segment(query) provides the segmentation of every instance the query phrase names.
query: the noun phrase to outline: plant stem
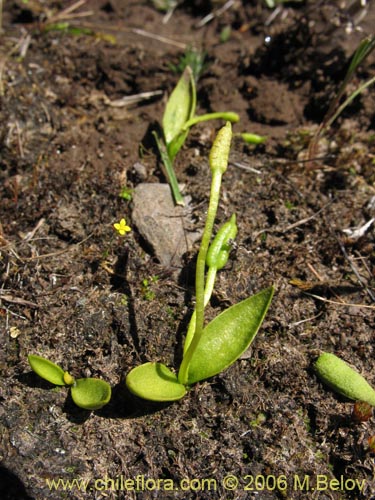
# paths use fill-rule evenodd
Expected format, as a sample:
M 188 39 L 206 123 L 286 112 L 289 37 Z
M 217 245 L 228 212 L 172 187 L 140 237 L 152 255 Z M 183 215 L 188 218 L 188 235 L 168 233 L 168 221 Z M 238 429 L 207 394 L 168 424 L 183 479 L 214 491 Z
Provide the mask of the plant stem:
M 210 267 L 207 272 L 205 287 L 204 294 L 204 307 L 206 307 L 211 297 L 213 291 L 215 279 L 216 278 L 217 270 L 215 267 Z M 196 311 L 194 310 L 189 323 L 188 329 L 185 340 L 184 347 L 184 353 L 185 355 L 189 347 L 196 328 Z
M 196 270 L 196 280 L 195 284 L 196 292 L 196 322 L 194 335 L 184 356 L 179 370 L 178 379 L 180 383 L 186 385 L 188 380 L 188 371 L 190 362 L 202 336 L 204 326 L 205 272 L 206 259 L 212 235 L 214 223 L 218 207 L 220 195 L 220 191 L 222 176 L 227 169 L 232 135 L 232 128 L 230 122 L 227 122 L 225 126 L 220 129 L 217 135 L 210 152 L 209 162 L 212 175 L 210 197 L 205 226 L 197 259 Z
M 196 309 L 195 307 L 196 318 L 195 333 L 185 354 L 182 361 L 178 377 L 180 383 L 186 384 L 188 377 L 188 368 L 193 354 L 198 344 L 203 332 L 204 320 L 204 306 L 205 272 L 205 267 L 206 257 L 213 230 L 214 221 L 216 216 L 219 200 L 222 175 L 222 171 L 215 170 L 212 175 L 210 198 L 206 221 L 196 265 L 196 279 L 195 283 L 196 289 Z
M 183 206 L 185 205 L 184 199 L 180 191 L 173 167 L 173 165 L 166 150 L 165 149 L 160 139 L 154 130 L 152 133 L 155 139 L 160 155 L 160 156 L 165 168 L 165 173 L 171 189 L 176 204 Z
M 210 120 L 217 119 L 222 119 L 231 122 L 238 122 L 240 118 L 238 114 L 233 112 L 213 112 L 215 113 L 210 113 L 192 117 L 184 124 L 183 129 L 185 130 L 189 128 L 198 123 Z

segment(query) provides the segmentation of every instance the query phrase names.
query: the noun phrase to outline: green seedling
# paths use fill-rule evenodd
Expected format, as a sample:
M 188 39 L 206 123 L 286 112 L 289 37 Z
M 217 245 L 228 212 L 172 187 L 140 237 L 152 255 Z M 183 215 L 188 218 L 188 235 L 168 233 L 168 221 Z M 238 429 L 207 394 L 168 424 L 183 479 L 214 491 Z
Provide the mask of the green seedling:
M 176 86 L 169 97 L 162 120 L 163 138 L 160 138 L 154 130 L 153 134 L 163 163 L 165 168 L 166 176 L 170 185 L 176 203 L 180 205 L 184 205 L 184 201 L 180 191 L 173 167 L 173 163 L 176 156 L 184 144 L 188 135 L 190 129 L 193 125 L 210 120 L 217 119 L 222 119 L 231 122 L 237 122 L 239 118 L 238 114 L 231 112 L 219 112 L 206 114 L 198 116 L 195 115 L 197 101 L 196 86 L 193 72 L 190 66 L 186 66 L 184 71 Z
M 230 25 L 225 25 L 227 26 L 224 26 L 220 33 L 220 35 L 219 37 L 220 43 L 225 43 L 229 40 L 231 36 L 232 30 Z
M 354 401 L 363 401 L 375 407 L 375 391 L 364 378 L 344 361 L 335 355 L 330 353 L 322 353 L 319 357 L 315 364 L 317 374 L 321 380 L 336 392 Z
M 182 74 L 186 67 L 189 66 L 192 71 L 195 83 L 197 82 L 206 67 L 206 52 L 198 50 L 193 47 L 189 46 L 181 57 L 177 65 L 169 64 L 170 69 L 177 74 Z
M 371 85 L 375 83 L 375 76 L 370 79 L 361 85 L 348 96 L 341 105 L 339 104 L 342 97 L 348 84 L 352 79 L 357 69 L 371 53 L 375 48 L 375 35 L 366 38 L 361 41 L 353 56 L 344 79 L 335 97 L 331 102 L 329 107 L 323 119 L 309 145 L 308 152 L 308 160 L 311 161 L 316 154 L 316 151 L 319 138 L 324 132 L 330 128 L 333 123 L 343 111 L 355 98 L 358 95 Z
M 272 286 L 227 309 L 205 326 L 204 311 L 212 293 L 217 271 L 226 266 L 230 253 L 232 240 L 236 237 L 237 229 L 235 214 L 221 227 L 212 241 L 212 234 L 219 201 L 222 177 L 227 168 L 232 134 L 231 124 L 228 122 L 219 132 L 211 150 L 209 162 L 212 175 L 210 197 L 205 226 L 197 259 L 195 287 L 196 303 L 186 335 L 182 361 L 177 375 L 162 363 L 148 362 L 131 370 L 126 379 L 126 384 L 130 391 L 141 398 L 154 401 L 172 401 L 180 399 L 184 396 L 191 385 L 220 373 L 234 363 L 249 346 L 254 339 L 269 307 L 274 291 Z
M 133 196 L 133 189 L 129 187 L 125 186 L 123 186 L 119 194 L 119 197 L 127 201 L 131 201 Z
M 90 28 L 75 26 L 70 23 L 65 21 L 53 23 L 48 23 L 43 26 L 44 33 L 53 32 L 61 32 L 66 35 L 73 36 L 90 36 L 95 38 L 101 40 L 111 43 L 112 45 L 116 44 L 116 40 L 115 36 L 106 33 L 102 33 L 95 31 Z
M 142 280 L 142 295 L 145 300 L 149 300 L 150 301 L 155 299 L 155 293 L 152 289 L 152 284 L 157 283 L 159 278 L 155 275 L 148 278 L 150 279 L 146 278 Z
M 37 355 L 28 355 L 28 361 L 33 371 L 42 378 L 55 385 L 60 386 L 66 386 L 70 387 L 72 399 L 78 407 L 88 410 L 98 410 L 108 403 L 111 397 L 111 388 L 109 384 L 101 379 L 91 378 L 84 378 L 75 380 L 69 373 L 65 371 L 59 366 L 49 360 Z

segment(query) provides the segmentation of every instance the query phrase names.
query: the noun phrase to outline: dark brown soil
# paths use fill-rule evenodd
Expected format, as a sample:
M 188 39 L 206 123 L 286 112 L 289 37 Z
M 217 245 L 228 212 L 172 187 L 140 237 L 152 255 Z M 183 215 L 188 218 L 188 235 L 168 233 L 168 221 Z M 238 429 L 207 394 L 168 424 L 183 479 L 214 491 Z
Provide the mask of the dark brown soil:
M 375 104 L 373 87 L 360 94 L 320 141 L 314 166 L 305 162 L 307 148 L 346 72 L 350 58 L 359 43 L 375 27 L 375 3 L 368 1 L 366 16 L 360 2 L 308 1 L 281 5 L 276 13 L 260 1 L 239 1 L 201 28 L 198 21 L 225 2 L 184 1 L 163 24 L 164 14 L 147 1 L 91 0 L 72 12 L 69 21 L 79 32 L 49 29 L 60 20 L 68 2 L 32 0 L 5 1 L 0 53 L 1 128 L 0 187 L 1 351 L 0 360 L 1 498 L 12 499 L 187 499 L 366 499 L 375 498 L 374 459 L 367 442 L 375 432 L 374 418 L 358 425 L 351 417 L 353 404 L 323 387 L 314 374 L 313 362 L 322 350 L 337 353 L 375 384 L 374 312 L 375 280 L 374 225 L 356 240 L 343 230 L 362 226 L 375 216 Z M 239 112 L 241 119 L 234 129 L 267 135 L 265 146 L 248 146 L 236 139 L 232 147 L 231 164 L 225 176 L 218 222 L 237 212 L 240 229 L 232 262 L 220 272 L 209 310 L 210 316 L 273 283 L 277 291 L 266 319 L 249 353 L 225 372 L 193 388 L 183 400 L 169 405 L 151 405 L 127 394 L 124 379 L 130 369 L 147 360 L 160 361 L 177 369 L 181 356 L 181 345 L 194 298 L 193 277 L 197 246 L 185 255 L 179 267 L 163 268 L 132 222 L 132 203 L 118 196 L 123 187 L 133 188 L 140 182 L 165 182 L 150 133 L 162 116 L 166 100 L 179 76 L 170 67 L 178 64 L 188 45 L 205 51 L 207 64 L 198 83 L 198 113 L 229 110 Z M 176 175 L 191 198 L 192 215 L 197 227 L 202 227 L 209 190 L 208 153 L 220 121 L 195 126 L 176 160 Z M 113 399 L 103 410 L 89 413 L 74 406 L 64 388 L 56 390 L 33 375 L 26 361 L 28 353 L 42 354 L 77 376 L 98 376 L 113 386 Z M 375 58 L 372 54 L 357 72 L 347 92 L 374 76 Z M 160 90 L 163 94 L 132 105 L 118 106 L 124 96 Z M 116 235 L 112 224 L 124 217 L 133 228 L 124 239 Z M 78 484 L 50 486 L 50 480 L 88 480 L 87 492 Z M 230 26 L 230 39 L 221 43 L 220 36 Z M 298 287 L 290 283 L 293 278 L 303 281 Z

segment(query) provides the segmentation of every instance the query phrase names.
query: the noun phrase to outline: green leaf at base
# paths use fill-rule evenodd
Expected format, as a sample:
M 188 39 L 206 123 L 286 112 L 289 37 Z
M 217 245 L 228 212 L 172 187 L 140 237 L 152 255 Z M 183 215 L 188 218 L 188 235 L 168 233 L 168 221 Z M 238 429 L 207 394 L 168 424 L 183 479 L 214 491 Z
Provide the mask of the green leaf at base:
M 179 383 L 175 374 L 163 364 L 159 363 L 148 362 L 133 369 L 126 377 L 126 384 L 129 390 L 134 394 L 142 398 L 147 400 L 163 402 L 166 401 L 172 401 L 180 399 L 186 394 L 186 390 L 185 386 Z
M 111 388 L 109 384 L 101 379 L 91 378 L 77 379 L 75 383 L 71 388 L 71 395 L 74 402 L 78 407 L 89 410 L 96 410 L 101 408 L 108 403 L 111 397 Z
M 63 386 L 65 385 L 64 376 L 64 370 L 60 367 L 54 363 L 40 356 L 36 355 L 28 355 L 28 361 L 33 371 L 42 378 L 55 385 Z
M 238 359 L 245 350 L 249 347 L 262 323 L 271 301 L 274 291 L 273 287 L 270 287 L 224 311 L 205 327 L 202 337 L 192 357 L 188 370 L 188 385 L 193 384 L 199 381 L 213 376 L 219 373 L 228 367 Z

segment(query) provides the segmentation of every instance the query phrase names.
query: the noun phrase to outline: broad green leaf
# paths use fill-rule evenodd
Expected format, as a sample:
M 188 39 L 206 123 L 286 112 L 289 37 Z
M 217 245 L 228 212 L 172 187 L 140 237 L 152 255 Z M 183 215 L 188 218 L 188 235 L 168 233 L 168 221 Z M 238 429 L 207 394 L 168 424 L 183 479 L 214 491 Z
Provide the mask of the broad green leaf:
M 196 105 L 196 94 L 194 81 L 191 68 L 187 66 L 176 86 L 172 92 L 168 100 L 163 117 L 162 124 L 166 144 L 169 152 L 169 146 L 175 138 L 180 135 L 185 123 L 194 116 Z M 186 136 L 184 131 L 184 139 L 185 140 Z M 181 148 L 183 142 L 180 145 Z
M 71 388 L 71 395 L 74 402 L 78 407 L 89 410 L 96 410 L 101 408 L 108 403 L 111 397 L 111 388 L 109 384 L 101 379 L 91 378 L 77 379 L 75 383 Z
M 224 370 L 236 361 L 247 348 L 249 347 L 262 323 L 271 301 L 274 291 L 272 286 L 248 298 L 224 311 L 205 327 L 202 337 L 192 357 L 188 370 L 188 384 L 190 385 L 213 376 Z
M 64 370 L 60 367 L 47 359 L 44 358 L 37 355 L 28 355 L 28 361 L 33 371 L 42 378 L 46 380 L 55 385 L 59 385 L 61 386 L 65 385 L 64 376 Z
M 148 362 L 133 369 L 126 377 L 126 384 L 129 390 L 134 394 L 144 399 L 155 401 L 172 401 L 180 399 L 186 394 L 186 390 L 185 386 L 179 383 L 175 374 L 163 364 L 159 363 Z
M 320 379 L 336 392 L 350 399 L 366 402 L 375 407 L 375 391 L 361 375 L 340 358 L 333 354 L 329 353 L 322 353 L 319 357 L 315 364 L 315 368 Z

